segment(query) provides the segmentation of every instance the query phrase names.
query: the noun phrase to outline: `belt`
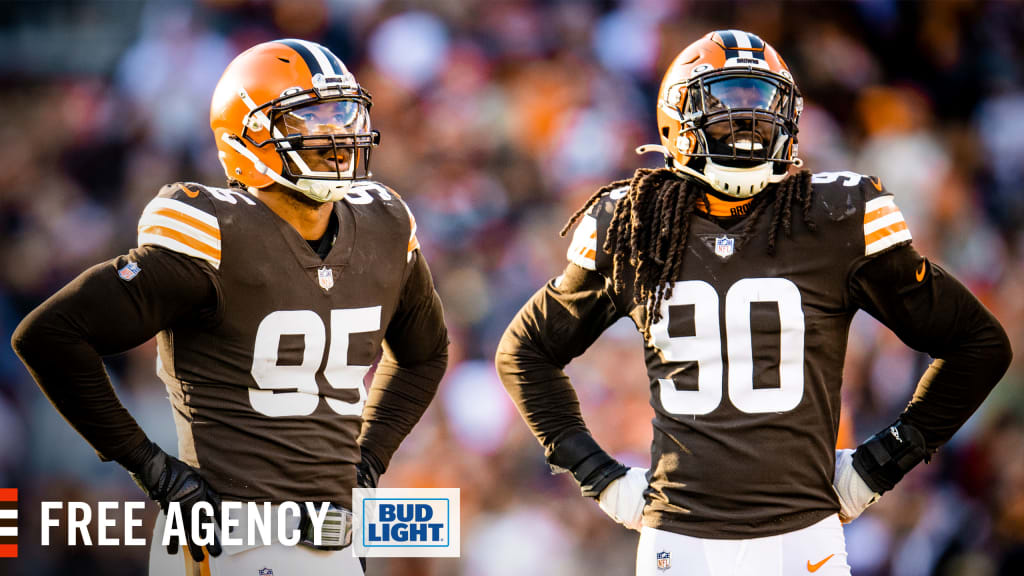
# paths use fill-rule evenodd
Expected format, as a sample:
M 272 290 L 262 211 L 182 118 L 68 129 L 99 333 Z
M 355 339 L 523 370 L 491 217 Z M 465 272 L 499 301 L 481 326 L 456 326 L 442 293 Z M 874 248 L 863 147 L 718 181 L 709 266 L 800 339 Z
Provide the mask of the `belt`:
M 315 544 L 315 532 L 314 525 L 306 507 L 302 506 L 299 527 L 301 537 L 300 544 L 321 550 L 340 550 L 350 545 L 352 541 L 352 520 L 353 516 L 352 511 L 329 504 L 320 531 L 320 544 Z
M 320 532 L 320 544 L 315 544 L 314 525 L 304 502 L 297 502 L 299 509 L 299 517 L 288 513 L 283 520 L 283 529 L 290 534 L 299 531 L 300 539 L 299 544 L 305 546 L 321 550 L 340 550 L 350 545 L 352 540 L 352 513 L 348 510 L 329 503 Z M 248 521 L 248 506 L 244 506 L 232 516 L 238 517 L 238 522 L 230 530 L 231 536 L 236 539 L 245 539 Z M 277 542 L 277 529 L 281 506 L 274 505 L 269 508 L 270 516 L 269 520 L 271 541 Z M 226 554 L 231 555 L 259 546 L 244 544 L 224 546 Z M 315 503 L 318 512 L 323 503 Z

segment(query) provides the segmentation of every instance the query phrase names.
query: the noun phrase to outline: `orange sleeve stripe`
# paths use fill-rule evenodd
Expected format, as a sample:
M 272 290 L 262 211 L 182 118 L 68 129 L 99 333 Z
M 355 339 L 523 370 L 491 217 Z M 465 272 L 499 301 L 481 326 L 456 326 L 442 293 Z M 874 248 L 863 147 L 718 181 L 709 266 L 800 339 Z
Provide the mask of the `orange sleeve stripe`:
M 419 248 L 419 244 L 418 240 L 414 235 L 410 240 L 408 244 L 408 248 L 407 251 L 410 252 L 414 251 L 415 249 Z
M 884 216 L 891 213 L 899 212 L 899 208 L 893 204 L 894 205 L 884 206 L 879 208 L 869 213 L 865 214 L 864 220 L 864 224 L 867 224 Z
M 162 208 L 151 213 L 153 214 L 177 220 L 193 227 L 217 239 L 221 239 L 219 228 L 211 226 L 210 225 L 184 213 L 167 208 Z
M 0 488 L 0 501 L 18 501 L 18 489 L 14 488 Z
M 145 233 L 163 236 L 177 241 L 198 251 L 211 258 L 219 261 L 221 257 L 221 251 L 210 246 L 192 237 L 171 229 L 160 226 L 147 226 L 138 228 L 140 234 Z
M 196 563 L 192 558 L 186 547 L 186 549 L 181 552 L 184 558 L 185 566 L 185 572 L 187 576 L 211 576 L 210 561 L 209 553 L 205 554 L 202 562 Z
M 865 236 L 865 244 L 869 245 L 887 236 L 907 229 L 907 225 L 904 221 L 900 221 Z

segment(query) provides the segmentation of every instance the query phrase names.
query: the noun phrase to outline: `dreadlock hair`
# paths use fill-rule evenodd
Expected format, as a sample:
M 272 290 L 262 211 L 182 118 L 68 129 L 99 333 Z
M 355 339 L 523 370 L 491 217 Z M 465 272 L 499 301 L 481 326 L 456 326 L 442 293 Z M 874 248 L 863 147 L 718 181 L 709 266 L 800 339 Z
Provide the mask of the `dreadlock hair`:
M 673 282 L 680 275 L 692 216 L 700 202 L 709 207 L 703 184 L 682 176 L 668 168 L 641 168 L 636 171 L 632 178 L 615 181 L 599 189 L 569 220 L 560 232 L 562 236 L 607 192 L 628 185 L 628 194 L 617 203 L 602 249 L 613 257 L 613 283 L 615 291 L 622 293 L 625 287 L 624 272 L 627 263 L 635 267 L 633 298 L 636 304 L 645 306 L 646 314 L 642 332 L 645 340 L 650 340 L 650 326 L 661 319 L 661 303 L 672 296 Z M 737 242 L 740 248 L 753 236 L 754 227 L 769 206 L 775 205 L 766 248 L 769 254 L 774 254 L 779 231 L 791 238 L 793 208 L 798 207 L 802 212 L 802 219 L 808 230 L 815 231 L 817 227 L 810 217 L 812 202 L 811 172 L 802 170 L 789 176 L 774 188 L 763 193 L 774 197 L 755 198 L 756 206 L 748 216 Z

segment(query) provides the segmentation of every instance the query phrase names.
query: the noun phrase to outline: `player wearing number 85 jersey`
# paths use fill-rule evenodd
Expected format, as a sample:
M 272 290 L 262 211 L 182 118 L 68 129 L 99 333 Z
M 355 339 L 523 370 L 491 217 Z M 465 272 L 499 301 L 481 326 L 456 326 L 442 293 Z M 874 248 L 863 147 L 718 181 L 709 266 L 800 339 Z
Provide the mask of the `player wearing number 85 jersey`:
M 161 547 L 160 521 L 151 554 L 151 574 L 359 574 L 360 564 L 345 547 L 352 487 L 375 484 L 402 439 L 409 433 L 433 397 L 447 362 L 447 336 L 441 306 L 419 247 L 413 215 L 395 191 L 369 179 L 369 154 L 380 138 L 369 122 L 370 96 L 331 52 L 318 44 L 297 40 L 281 40 L 257 45 L 234 59 L 219 82 L 211 107 L 211 125 L 230 184 L 226 189 L 186 182 L 165 186 L 144 210 L 138 224 L 138 248 L 90 269 L 36 309 L 17 329 L 12 343 L 42 388 L 65 418 L 89 441 L 103 459 L 119 461 L 165 512 L 170 502 L 180 502 L 184 519 L 198 502 L 242 501 L 331 503 L 335 530 L 318 546 L 221 547 L 216 541 L 207 545 L 213 562 L 194 541 L 186 554 L 168 555 Z M 143 343 L 157 335 L 160 376 L 168 389 L 178 433 L 178 461 L 153 444 L 116 398 L 99 358 Z M 368 395 L 362 381 L 378 357 L 379 363 Z M 310 538 L 298 517 L 289 524 Z
M 640 149 L 664 153 L 667 168 L 638 170 L 633 178 L 606 185 L 569 221 L 577 225 L 564 272 L 537 292 L 511 323 L 501 341 L 496 361 L 500 376 L 556 471 L 568 471 L 612 518 L 640 532 L 637 574 L 738 575 L 849 574 L 840 520 L 849 521 L 947 441 L 977 407 L 1006 370 L 1011 355 L 1006 335 L 992 315 L 944 269 L 918 255 L 896 200 L 877 179 L 848 172 L 812 174 L 798 170 L 796 136 L 802 100 L 786 65 L 771 47 L 753 34 L 731 30 L 714 32 L 682 51 L 665 75 L 657 105 L 661 144 Z M 563 366 L 587 349 L 609 325 L 628 315 L 642 334 L 654 413 L 651 470 L 629 469 L 604 452 L 590 436 Z M 920 382 L 912 401 L 895 422 L 854 451 L 836 453 L 842 371 L 850 321 L 859 308 L 871 313 L 912 347 L 937 358 Z

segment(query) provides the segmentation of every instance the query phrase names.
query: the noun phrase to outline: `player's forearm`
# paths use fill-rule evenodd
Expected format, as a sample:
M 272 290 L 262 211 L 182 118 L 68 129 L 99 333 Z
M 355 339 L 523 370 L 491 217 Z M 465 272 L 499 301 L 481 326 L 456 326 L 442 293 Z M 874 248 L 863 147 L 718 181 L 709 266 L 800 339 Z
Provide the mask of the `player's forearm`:
M 976 410 L 1005 373 L 1013 356 L 1008 337 L 999 322 L 972 297 L 964 304 L 961 314 L 970 319 L 950 350 L 932 363 L 919 382 L 913 398 L 901 418 L 921 431 L 925 438 L 929 451 L 934 451 L 947 442 Z
M 531 335 L 523 330 L 526 324 L 517 317 L 499 343 L 495 361 L 498 374 L 507 392 L 514 402 L 531 431 L 546 450 L 550 449 L 557 440 L 574 432 L 587 430 L 582 417 L 578 399 L 568 377 L 559 365 L 539 351 L 539 347 L 531 343 Z
M 577 396 L 563 369 L 571 360 L 584 352 L 620 315 L 606 288 L 606 279 L 598 273 L 570 264 L 559 278 L 548 283 L 534 294 L 516 315 L 499 342 L 495 362 L 500 379 L 533 433 L 548 452 L 556 442 L 575 432 L 586 431 Z
M 363 411 L 363 422 L 359 443 L 362 452 L 371 454 L 378 474 L 384 473 L 394 452 L 420 419 L 434 397 L 447 366 L 448 355 L 446 347 L 427 360 L 412 365 L 400 364 L 387 353 L 380 362 Z
M 969 290 L 939 266 L 928 262 L 908 245 L 882 255 L 861 267 L 854 275 L 854 297 L 912 348 L 927 353 L 936 359 L 921 379 L 913 398 L 900 418 L 860 446 L 853 457 L 853 465 L 874 492 L 881 493 L 892 488 L 910 470 L 949 440 L 978 407 L 1006 371 L 1011 358 L 1009 342 L 1000 324 Z
M 610 482 L 626 473 L 627 468 L 606 453 L 593 439 L 583 421 L 577 396 L 562 368 L 539 352 L 521 332 L 527 324 L 517 318 L 506 332 L 499 345 L 496 361 L 497 370 L 502 381 L 534 435 L 545 449 L 546 459 L 555 472 L 570 471 L 580 485 L 584 496 L 596 498 Z
M 434 397 L 447 367 L 448 353 L 448 335 L 440 299 L 435 290 L 429 268 L 421 253 L 417 249 L 413 254 L 412 269 L 404 286 L 398 310 L 388 326 L 383 344 L 384 352 L 374 377 L 362 415 L 363 421 L 362 429 L 358 440 L 364 463 L 372 466 L 376 477 L 385 471 L 393 454 L 421 417 Z
M 101 458 L 119 460 L 146 440 L 146 436 L 115 395 L 100 356 L 124 352 L 149 340 L 161 329 L 190 314 L 216 310 L 215 290 L 207 271 L 190 258 L 158 248 L 146 246 L 132 251 L 127 255 L 92 267 L 51 297 L 25 318 L 13 334 L 12 345 L 29 369 L 39 386 L 61 414 L 96 450 Z M 126 268 L 130 261 L 136 272 L 126 277 L 119 276 L 118 270 Z

